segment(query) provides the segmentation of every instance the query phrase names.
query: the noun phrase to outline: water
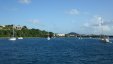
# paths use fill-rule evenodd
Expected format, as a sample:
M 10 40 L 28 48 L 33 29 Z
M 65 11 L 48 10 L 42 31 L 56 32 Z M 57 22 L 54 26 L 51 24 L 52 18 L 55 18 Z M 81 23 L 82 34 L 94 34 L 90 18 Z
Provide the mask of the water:
M 48 41 L 46 38 L 25 38 L 27 39 L 12 41 L 7 40 L 9 39 L 0 39 L 0 64 L 113 64 L 113 43 L 108 43 L 106 44 L 101 42 L 101 41 L 94 39 L 82 39 L 82 40 L 75 38 L 54 38 Z

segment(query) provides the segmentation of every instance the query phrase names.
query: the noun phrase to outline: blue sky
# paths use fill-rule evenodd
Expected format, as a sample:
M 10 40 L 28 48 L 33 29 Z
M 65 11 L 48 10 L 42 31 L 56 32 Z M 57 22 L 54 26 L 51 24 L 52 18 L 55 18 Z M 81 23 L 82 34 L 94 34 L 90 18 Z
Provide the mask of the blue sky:
M 113 0 L 0 0 L 0 24 L 3 25 L 10 24 L 21 25 L 25 25 L 29 27 L 30 28 L 35 28 L 43 30 L 51 31 L 57 33 L 62 33 L 75 32 L 85 34 L 99 33 L 100 28 L 99 30 L 98 26 L 95 27 L 91 25 L 98 23 L 97 19 L 99 18 L 97 17 L 102 17 L 105 23 L 106 21 L 107 25 L 103 26 L 105 31 L 104 30 L 105 34 L 113 34 L 113 26 L 111 24 L 113 20 Z M 107 23 L 108 22 L 110 23 Z

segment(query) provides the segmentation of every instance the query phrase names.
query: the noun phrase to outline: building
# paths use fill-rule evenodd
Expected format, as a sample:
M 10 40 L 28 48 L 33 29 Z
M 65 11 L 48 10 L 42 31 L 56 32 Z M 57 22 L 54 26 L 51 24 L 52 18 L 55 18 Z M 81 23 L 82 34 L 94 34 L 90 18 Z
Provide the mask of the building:
M 0 25 L 0 30 L 4 28 L 5 26 L 4 25 Z
M 14 25 L 14 29 L 19 30 L 21 30 L 23 27 L 19 25 L 15 26 Z
M 3 29 L 2 25 L 1 27 L 0 25 L 0 30 Z
M 64 34 L 56 34 L 56 36 L 63 37 L 66 35 Z
M 23 27 L 24 29 L 24 26 L 16 25 L 0 25 L 0 30 L 11 30 L 13 28 L 17 30 L 22 30 Z

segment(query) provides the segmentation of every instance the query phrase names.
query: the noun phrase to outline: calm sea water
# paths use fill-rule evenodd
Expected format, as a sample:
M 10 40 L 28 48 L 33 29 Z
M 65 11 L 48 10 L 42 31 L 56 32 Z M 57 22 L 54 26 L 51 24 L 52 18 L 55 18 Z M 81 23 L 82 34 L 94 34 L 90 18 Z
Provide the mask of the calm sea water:
M 82 39 L 82 40 L 75 38 L 54 38 L 49 41 L 47 39 L 43 38 L 25 38 L 27 39 L 12 41 L 7 40 L 9 39 L 0 39 L 0 64 L 113 64 L 113 43 L 108 43 L 106 44 L 101 42 L 101 41 L 94 39 Z

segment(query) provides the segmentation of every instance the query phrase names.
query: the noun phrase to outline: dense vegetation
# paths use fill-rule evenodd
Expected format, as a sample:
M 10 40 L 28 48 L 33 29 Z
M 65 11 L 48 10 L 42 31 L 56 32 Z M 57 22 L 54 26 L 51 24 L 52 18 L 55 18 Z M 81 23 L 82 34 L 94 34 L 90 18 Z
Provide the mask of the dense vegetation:
M 49 33 L 49 36 L 52 37 L 53 35 L 53 33 L 52 32 L 46 32 L 48 31 L 36 29 L 29 29 L 25 26 L 23 26 L 21 30 L 18 30 L 14 29 L 15 33 L 15 37 L 47 37 L 48 35 L 48 33 Z M 13 33 L 12 29 L 13 25 L 5 25 L 7 26 L 3 27 L 3 29 L 0 29 L 0 37 L 11 37 Z M 1 25 L 1 27 L 2 27 L 2 26 Z

